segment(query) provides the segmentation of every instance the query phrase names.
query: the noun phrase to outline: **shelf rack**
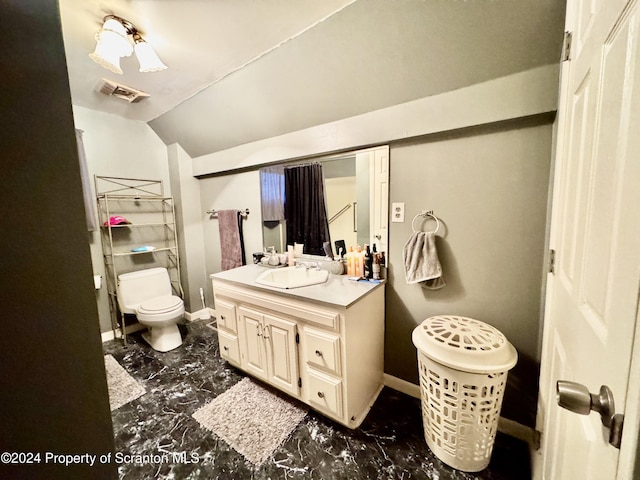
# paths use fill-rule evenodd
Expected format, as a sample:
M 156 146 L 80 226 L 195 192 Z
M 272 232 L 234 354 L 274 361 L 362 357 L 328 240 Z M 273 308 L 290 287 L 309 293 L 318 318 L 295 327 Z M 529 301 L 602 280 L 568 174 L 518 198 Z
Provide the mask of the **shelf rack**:
M 105 272 L 106 285 L 108 292 L 112 327 L 115 333 L 118 328 L 118 320 L 120 318 L 121 336 L 126 345 L 126 330 L 124 313 L 120 312 L 117 301 L 117 284 L 118 275 L 145 268 L 165 267 L 169 273 L 173 293 L 184 298 L 184 293 L 180 279 L 180 267 L 174 202 L 173 197 L 164 195 L 164 188 L 162 180 L 154 180 L 99 176 L 95 175 L 96 194 Z M 111 225 L 109 219 L 113 216 L 121 216 L 131 223 Z M 150 245 L 154 249 L 149 251 L 132 251 L 132 249 L 143 245 Z

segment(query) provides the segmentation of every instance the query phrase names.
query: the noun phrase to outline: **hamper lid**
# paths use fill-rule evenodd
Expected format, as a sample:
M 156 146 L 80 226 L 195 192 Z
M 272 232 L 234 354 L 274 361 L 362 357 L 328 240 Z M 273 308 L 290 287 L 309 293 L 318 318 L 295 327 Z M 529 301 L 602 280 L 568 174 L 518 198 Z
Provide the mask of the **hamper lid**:
M 442 315 L 428 318 L 412 331 L 412 339 L 415 346 L 425 355 L 435 361 L 452 368 L 459 370 L 477 373 L 490 373 L 508 370 L 517 363 L 517 351 L 501 332 L 492 326 L 475 319 L 457 316 Z

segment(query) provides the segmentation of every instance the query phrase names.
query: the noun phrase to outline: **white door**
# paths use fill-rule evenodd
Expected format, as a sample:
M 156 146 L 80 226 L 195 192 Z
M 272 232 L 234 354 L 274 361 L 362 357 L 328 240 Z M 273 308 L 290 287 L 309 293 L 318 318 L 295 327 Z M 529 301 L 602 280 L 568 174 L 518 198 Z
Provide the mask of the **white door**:
M 640 280 L 640 98 L 640 11 L 637 0 L 568 0 L 567 30 L 572 32 L 571 60 L 563 63 L 550 246 L 556 251 L 555 271 L 548 279 L 537 426 L 542 432 L 542 456 L 534 460 L 534 478 L 550 480 L 630 479 L 637 441 L 638 397 L 639 390 L 637 364 L 640 348 L 634 341 Z M 602 385 L 610 386 L 615 400 L 615 412 L 626 414 L 621 450 L 608 444 L 609 429 L 603 427 L 599 414 L 580 415 L 558 407 L 555 384 L 559 380 L 574 381 L 587 387 L 591 393 L 597 393 Z
M 370 230 L 371 232 L 370 245 L 376 244 L 378 252 L 387 252 L 388 232 L 388 208 L 389 176 L 389 146 L 376 148 L 372 152 L 372 156 L 370 172 L 370 190 L 371 194 L 370 207 Z

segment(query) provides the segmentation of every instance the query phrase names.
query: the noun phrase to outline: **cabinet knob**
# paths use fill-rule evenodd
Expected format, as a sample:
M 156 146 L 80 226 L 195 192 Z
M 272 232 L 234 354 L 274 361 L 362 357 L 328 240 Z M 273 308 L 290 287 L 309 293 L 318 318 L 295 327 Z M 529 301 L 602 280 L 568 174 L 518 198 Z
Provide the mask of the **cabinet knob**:
M 225 320 L 225 316 L 224 315 L 220 315 L 220 319 L 223 320 Z
M 321 392 L 317 392 L 318 397 L 320 398 L 324 398 L 324 396 L 325 396 L 323 392 L 319 391 Z
M 317 350 L 315 350 L 316 357 L 317 356 L 322 357 L 323 355 L 323 353 L 321 351 Z
M 223 350 L 228 351 L 229 349 L 229 347 L 228 346 L 224 346 L 223 349 Z

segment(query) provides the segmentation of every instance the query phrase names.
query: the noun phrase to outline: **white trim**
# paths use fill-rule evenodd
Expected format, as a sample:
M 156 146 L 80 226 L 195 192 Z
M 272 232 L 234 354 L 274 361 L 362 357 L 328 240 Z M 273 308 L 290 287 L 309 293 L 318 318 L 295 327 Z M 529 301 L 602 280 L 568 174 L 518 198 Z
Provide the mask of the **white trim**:
M 117 328 L 119 329 L 106 331 L 101 333 L 102 343 L 106 342 L 111 340 L 123 338 L 122 337 L 121 329 Z M 139 323 L 134 323 L 126 327 L 126 331 L 127 335 L 142 330 L 146 328 L 145 326 Z
M 383 375 L 383 384 L 388 387 L 400 392 L 419 399 L 421 398 L 420 386 L 385 373 Z
M 629 380 L 626 395 L 624 412 L 615 412 L 624 414 L 624 424 L 617 476 L 618 479 L 632 478 L 637 478 L 640 473 L 638 470 L 638 463 L 636 459 L 640 449 L 639 437 L 640 415 L 640 285 L 636 310 L 636 315 L 634 337 L 631 362 L 629 373 Z
M 185 319 L 189 321 L 206 320 L 212 318 L 215 312 L 213 309 L 207 307 L 191 313 L 185 311 Z

